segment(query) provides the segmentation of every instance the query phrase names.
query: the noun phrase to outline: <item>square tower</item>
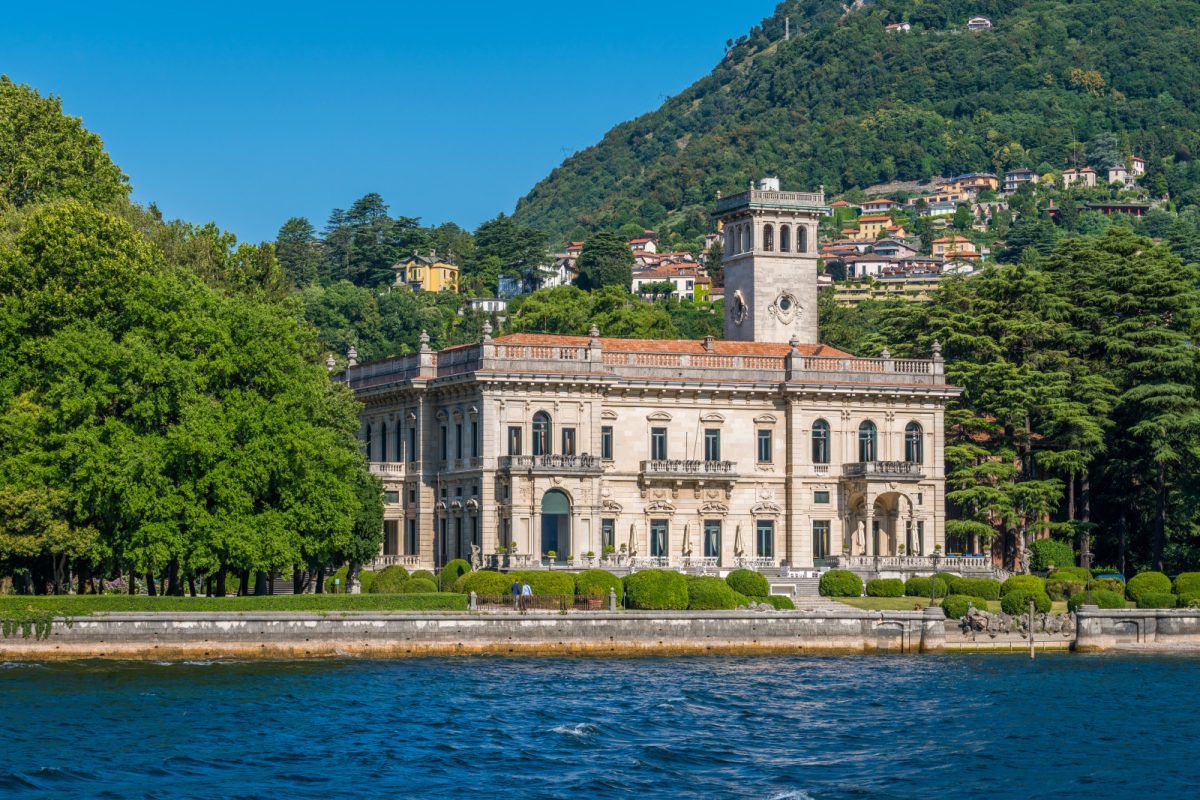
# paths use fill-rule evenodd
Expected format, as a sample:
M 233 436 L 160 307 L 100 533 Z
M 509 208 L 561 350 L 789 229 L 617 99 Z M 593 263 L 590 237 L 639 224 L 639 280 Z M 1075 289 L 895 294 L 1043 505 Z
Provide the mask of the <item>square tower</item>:
M 722 263 L 725 277 L 725 336 L 726 340 L 786 343 L 793 339 L 814 344 L 818 339 L 817 281 L 817 238 L 819 217 L 833 213 L 824 203 L 824 193 L 782 192 L 777 178 L 765 178 L 745 192 L 724 198 L 718 197 L 716 217 L 722 224 L 724 251 Z

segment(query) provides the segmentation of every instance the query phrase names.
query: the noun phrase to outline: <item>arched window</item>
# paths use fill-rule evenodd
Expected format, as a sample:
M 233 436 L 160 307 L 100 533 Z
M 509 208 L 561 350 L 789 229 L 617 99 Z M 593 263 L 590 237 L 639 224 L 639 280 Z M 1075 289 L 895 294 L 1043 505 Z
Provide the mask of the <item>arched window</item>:
M 877 460 L 877 428 L 875 424 L 868 420 L 860 424 L 859 429 L 859 462 L 872 462 Z
M 532 435 L 532 455 L 548 455 L 550 451 L 550 436 L 551 418 L 545 411 L 539 411 L 533 416 Z
M 916 421 L 908 423 L 905 429 L 905 460 L 911 462 L 919 464 L 923 462 L 923 432 L 921 427 Z
M 806 227 L 801 225 L 797 227 L 797 239 L 796 252 L 801 253 L 808 252 L 808 231 Z
M 724 230 L 724 244 L 725 256 L 732 256 L 736 250 L 736 243 L 735 239 L 737 235 L 737 229 L 733 226 L 726 226 Z
M 762 249 L 769 252 L 774 250 L 774 229 L 772 225 L 768 224 L 763 227 L 763 245 Z
M 780 252 L 789 252 L 791 245 L 791 237 L 790 226 L 781 224 L 779 233 L 780 243 Z
M 828 464 L 830 460 L 830 427 L 827 421 L 820 419 L 812 425 L 812 459 L 814 464 Z
M 742 243 L 741 252 L 747 252 L 751 250 L 753 245 L 751 227 L 750 225 L 742 225 Z

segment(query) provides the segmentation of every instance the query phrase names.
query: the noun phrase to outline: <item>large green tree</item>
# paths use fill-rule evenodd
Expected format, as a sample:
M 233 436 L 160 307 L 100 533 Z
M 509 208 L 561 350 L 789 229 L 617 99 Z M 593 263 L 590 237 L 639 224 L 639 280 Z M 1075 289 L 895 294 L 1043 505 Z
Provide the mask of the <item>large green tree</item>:
M 610 286 L 623 287 L 627 292 L 631 285 L 634 260 L 632 253 L 624 237 L 613 231 L 602 231 L 588 238 L 584 244 L 578 260 L 579 280 L 581 287 L 595 290 Z

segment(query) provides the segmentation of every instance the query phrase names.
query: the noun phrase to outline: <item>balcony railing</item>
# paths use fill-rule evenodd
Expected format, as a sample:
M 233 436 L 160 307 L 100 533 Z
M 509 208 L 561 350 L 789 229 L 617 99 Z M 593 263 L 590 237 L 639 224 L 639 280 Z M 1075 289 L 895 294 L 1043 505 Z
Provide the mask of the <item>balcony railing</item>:
M 841 555 L 829 558 L 830 565 L 845 569 L 870 569 L 950 570 L 959 572 L 982 573 L 991 573 L 995 571 L 990 556 L 983 555 L 973 556 L 945 556 L 901 555 L 891 556 Z
M 377 571 L 389 566 L 399 565 L 405 567 L 420 567 L 420 557 L 417 555 L 379 555 L 371 562 L 363 567 L 372 571 Z
M 640 471 L 648 477 L 733 479 L 737 477 L 736 463 L 731 461 L 680 460 L 674 459 L 652 459 L 641 462 Z
M 817 208 L 826 213 L 824 192 L 789 192 L 752 189 L 748 191 L 721 198 L 717 201 L 716 209 L 719 214 L 740 207 L 757 204 L 768 204 L 774 206 L 782 206 L 808 208 Z
M 369 472 L 380 477 L 391 478 L 401 478 L 406 476 L 407 464 L 403 462 L 369 462 Z
M 847 463 L 843 465 L 843 477 L 856 477 L 890 479 L 914 479 L 918 480 L 924 477 L 920 463 L 904 461 L 870 461 Z
M 502 470 L 517 470 L 598 473 L 602 471 L 601 458 L 590 455 L 575 455 L 547 454 L 545 455 L 523 455 L 503 456 L 498 459 L 498 467 Z

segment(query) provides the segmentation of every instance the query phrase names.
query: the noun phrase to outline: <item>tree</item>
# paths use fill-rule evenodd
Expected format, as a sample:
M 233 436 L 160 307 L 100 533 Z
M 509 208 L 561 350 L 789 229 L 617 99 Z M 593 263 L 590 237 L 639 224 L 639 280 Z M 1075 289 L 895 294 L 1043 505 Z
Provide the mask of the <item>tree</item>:
M 482 223 L 476 230 L 474 238 L 476 250 L 476 260 L 481 269 L 494 270 L 498 259 L 500 269 L 496 272 L 520 277 L 526 283 L 535 283 L 539 269 L 546 261 L 548 238 L 544 232 L 517 223 L 502 213 L 494 219 Z
M 303 288 L 317 281 L 321 256 L 315 230 L 305 217 L 292 217 L 281 227 L 276 240 L 276 253 L 284 273 L 292 286 Z
M 974 217 L 968 204 L 961 204 L 956 207 L 953 219 L 953 226 L 960 231 L 964 231 L 970 229 L 974 221 Z
M 586 289 L 599 289 L 609 286 L 619 286 L 627 291 L 631 284 L 634 258 L 625 240 L 616 233 L 608 231 L 595 234 L 586 240 L 578 260 L 579 277 L 580 285 Z

